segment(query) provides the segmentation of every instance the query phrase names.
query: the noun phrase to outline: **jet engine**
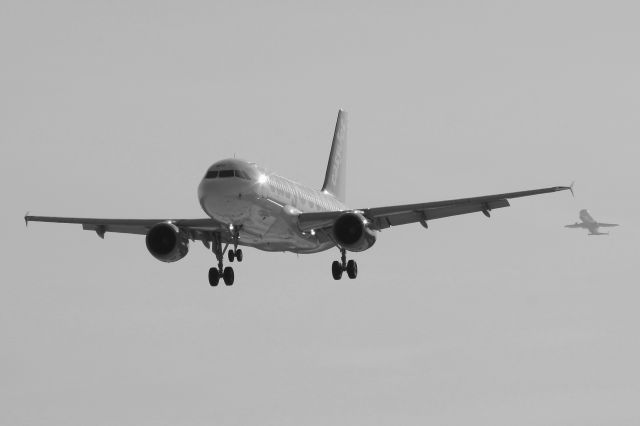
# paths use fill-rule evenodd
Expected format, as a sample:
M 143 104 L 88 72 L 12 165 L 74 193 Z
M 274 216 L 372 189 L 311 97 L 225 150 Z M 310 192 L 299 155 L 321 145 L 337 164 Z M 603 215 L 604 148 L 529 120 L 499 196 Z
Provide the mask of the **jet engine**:
M 342 247 L 347 250 L 355 252 L 363 251 L 371 247 L 376 242 L 376 237 L 374 233 L 367 225 L 367 221 L 365 217 L 358 213 L 352 212 L 347 212 L 338 217 L 333 226 L 333 235 L 336 242 Z
M 189 241 L 187 235 L 171 222 L 163 222 L 155 225 L 149 230 L 146 236 L 146 245 L 150 253 L 157 259 L 164 262 L 174 262 L 179 260 L 186 256 L 188 252 L 188 247 Z

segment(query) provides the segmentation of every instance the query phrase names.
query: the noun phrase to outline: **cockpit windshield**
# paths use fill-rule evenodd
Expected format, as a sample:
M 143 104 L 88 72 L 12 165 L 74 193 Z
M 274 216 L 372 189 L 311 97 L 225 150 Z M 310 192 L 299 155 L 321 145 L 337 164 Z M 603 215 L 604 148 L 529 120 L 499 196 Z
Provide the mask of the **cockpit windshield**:
M 205 179 L 224 178 L 236 177 L 241 179 L 250 180 L 249 175 L 245 172 L 241 170 L 211 170 L 206 173 Z
M 245 172 L 241 170 L 236 170 L 234 171 L 235 177 L 236 177 L 247 180 L 251 180 L 250 179 L 249 175 Z

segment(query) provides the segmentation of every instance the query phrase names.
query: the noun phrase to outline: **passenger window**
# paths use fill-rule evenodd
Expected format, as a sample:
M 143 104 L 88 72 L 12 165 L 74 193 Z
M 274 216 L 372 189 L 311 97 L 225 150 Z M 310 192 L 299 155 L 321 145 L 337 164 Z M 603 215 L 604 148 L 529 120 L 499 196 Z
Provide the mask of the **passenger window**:
M 216 170 L 211 170 L 209 171 L 208 171 L 205 177 L 205 179 L 210 179 L 219 177 L 218 176 L 218 171 Z
M 219 173 L 219 177 L 222 178 L 234 177 L 234 171 L 232 170 L 221 170 Z

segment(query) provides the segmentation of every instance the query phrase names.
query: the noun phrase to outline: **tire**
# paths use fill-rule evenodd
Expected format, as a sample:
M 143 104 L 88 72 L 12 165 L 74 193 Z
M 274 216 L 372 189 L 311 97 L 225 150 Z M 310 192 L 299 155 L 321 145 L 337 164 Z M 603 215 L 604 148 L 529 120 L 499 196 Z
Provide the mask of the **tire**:
M 336 280 L 340 280 L 343 272 L 341 263 L 337 261 L 333 261 L 332 266 L 332 275 L 335 281 Z
M 238 262 L 242 262 L 243 258 L 243 253 L 242 249 L 239 249 L 235 251 L 235 255 Z
M 233 285 L 234 281 L 234 273 L 233 268 L 229 267 L 225 267 L 223 273 L 223 277 L 224 283 L 228 286 L 229 286 Z
M 214 287 L 218 285 L 220 279 L 220 275 L 217 268 L 213 267 L 209 269 L 209 272 L 208 277 L 210 286 Z
M 234 250 L 229 250 L 228 253 L 228 258 L 229 262 L 234 262 L 235 258 L 235 254 Z
M 347 264 L 347 273 L 349 278 L 354 280 L 357 276 L 358 271 L 357 264 L 354 260 L 349 260 Z

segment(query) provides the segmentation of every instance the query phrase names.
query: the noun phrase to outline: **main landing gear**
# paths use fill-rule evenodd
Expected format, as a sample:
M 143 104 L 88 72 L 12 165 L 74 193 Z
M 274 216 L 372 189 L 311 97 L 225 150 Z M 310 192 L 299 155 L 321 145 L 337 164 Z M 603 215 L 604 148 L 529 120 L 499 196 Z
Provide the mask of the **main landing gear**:
M 210 285 L 214 287 L 218 285 L 221 278 L 227 286 L 233 285 L 235 276 L 234 275 L 234 271 L 232 267 L 224 267 L 223 262 L 225 252 L 227 252 L 229 262 L 236 260 L 241 263 L 243 259 L 243 254 L 242 250 L 237 248 L 239 240 L 239 228 L 229 227 L 232 232 L 233 249 L 228 249 L 229 243 L 227 243 L 223 250 L 220 234 L 218 233 L 213 234 L 212 239 L 212 250 L 214 253 L 218 262 L 218 266 L 210 268 L 208 276 Z
M 335 280 L 340 280 L 344 271 L 346 271 L 349 278 L 352 279 L 356 279 L 358 270 L 357 267 L 357 263 L 353 260 L 346 261 L 346 253 L 345 249 L 341 249 L 341 261 L 333 261 L 332 266 L 332 275 Z

